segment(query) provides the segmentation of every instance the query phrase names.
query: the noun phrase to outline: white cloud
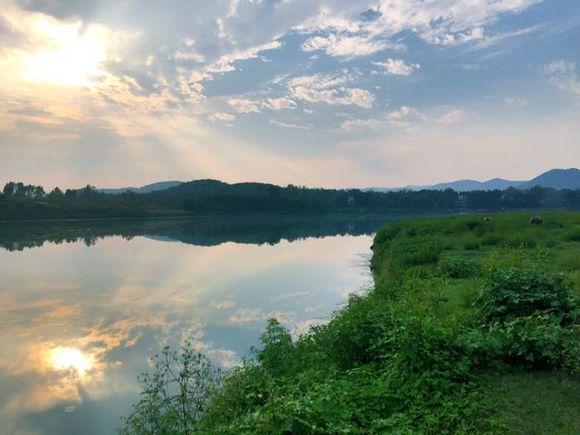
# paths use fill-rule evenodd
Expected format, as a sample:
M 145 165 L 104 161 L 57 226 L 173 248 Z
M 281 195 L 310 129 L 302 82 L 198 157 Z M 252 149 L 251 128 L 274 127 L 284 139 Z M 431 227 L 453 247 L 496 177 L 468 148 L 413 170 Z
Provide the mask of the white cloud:
M 353 75 L 345 74 L 338 74 L 330 75 L 317 74 L 310 76 L 302 76 L 293 78 L 289 82 L 289 90 L 293 98 L 313 103 L 323 103 L 331 105 L 356 105 L 368 109 L 372 108 L 375 98 L 373 94 L 367 90 L 359 88 L 344 86 L 356 80 Z
M 551 77 L 551 81 L 559 88 L 565 91 L 569 92 L 578 97 L 580 97 L 580 81 L 578 78 L 576 64 L 570 61 L 563 59 L 552 62 L 544 67 L 544 72 Z
M 262 310 L 258 308 L 255 309 L 243 308 L 237 310 L 231 317 L 230 315 L 229 322 L 232 324 L 242 324 L 254 322 L 259 320 L 263 317 L 261 316 Z
M 225 310 L 234 308 L 237 305 L 235 301 L 231 300 L 221 300 L 223 301 L 214 300 L 209 303 L 210 307 L 211 307 L 218 310 Z
M 412 64 L 405 63 L 405 61 L 401 59 L 396 59 L 388 58 L 386 62 L 373 62 L 373 64 L 379 66 L 384 70 L 386 74 L 392 75 L 409 76 L 420 68 L 420 66 L 418 63 Z
M 351 132 L 365 130 L 376 130 L 380 128 L 383 124 L 380 120 L 374 119 L 353 119 L 349 120 L 343 121 L 340 127 L 341 130 L 347 132 Z
M 457 109 L 448 112 L 437 119 L 437 122 L 448 125 L 451 124 L 455 124 L 460 122 L 464 120 L 466 116 L 465 110 Z
M 258 101 L 240 98 L 232 98 L 227 100 L 227 102 L 233 109 L 239 113 L 261 113 L 261 108 L 262 104 Z
M 389 48 L 394 48 L 394 45 L 385 40 L 372 39 L 365 36 L 354 36 L 330 34 L 326 37 L 318 36 L 310 38 L 302 45 L 302 49 L 307 52 L 323 50 L 330 56 L 345 57 L 354 57 L 365 56 L 373 54 Z
M 282 97 L 280 98 L 269 98 L 264 101 L 263 106 L 272 110 L 281 111 L 279 110 L 287 109 L 294 110 L 297 106 L 296 102 L 288 98 Z
M 395 125 L 401 127 L 407 127 L 411 125 L 411 121 L 415 119 L 423 119 L 424 117 L 417 109 L 411 106 L 403 106 L 398 110 L 392 111 L 387 114 L 387 119 L 390 124 Z
M 235 115 L 223 112 L 217 112 L 211 115 L 207 118 L 212 122 L 220 122 L 218 121 L 225 122 L 230 122 L 235 121 L 236 117 Z
M 280 121 L 274 119 L 270 119 L 269 122 L 273 125 L 279 126 L 285 128 L 295 129 L 304 130 L 309 130 L 311 126 L 306 126 L 290 123 L 288 123 Z

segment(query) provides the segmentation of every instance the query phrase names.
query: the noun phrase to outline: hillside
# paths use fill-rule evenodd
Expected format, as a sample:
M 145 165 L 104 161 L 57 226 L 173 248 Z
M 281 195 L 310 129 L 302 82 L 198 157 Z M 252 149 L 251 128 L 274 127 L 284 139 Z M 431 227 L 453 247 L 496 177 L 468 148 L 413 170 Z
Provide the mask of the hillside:
M 533 179 L 523 184 L 519 187 L 523 189 L 528 189 L 537 186 L 546 187 L 556 189 L 580 189 L 580 170 L 575 168 L 568 169 L 554 169 L 544 173 Z
M 401 190 L 409 190 L 413 191 L 422 190 L 440 190 L 451 189 L 460 192 L 482 191 L 503 190 L 510 188 L 516 188 L 524 190 L 537 186 L 556 189 L 580 189 L 580 169 L 570 168 L 572 169 L 554 169 L 546 172 L 528 181 L 521 181 L 507 180 L 500 178 L 496 178 L 485 181 L 480 181 L 468 179 L 439 183 L 431 185 L 411 185 L 399 188 L 385 188 L 379 187 L 368 189 L 373 191 L 385 192 Z
M 174 187 L 178 186 L 184 182 L 178 181 L 163 181 L 146 185 L 141 187 L 111 188 L 106 188 L 98 189 L 98 191 L 107 194 L 119 194 L 129 192 L 140 194 L 145 194 L 149 193 L 168 189 Z
M 377 233 L 373 246 L 374 287 L 364 296 L 351 296 L 346 306 L 335 313 L 331 320 L 295 340 L 281 323 L 271 319 L 252 358 L 220 379 L 206 358 L 186 347 L 173 368 L 159 358 L 158 375 L 170 369 L 199 380 L 191 394 L 175 397 L 176 403 L 163 399 L 169 384 L 145 382 L 145 391 L 158 391 L 158 396 L 145 393 L 127 422 L 126 433 L 145 432 L 151 427 L 170 433 L 176 432 L 237 434 L 242 433 L 341 433 L 364 434 L 403 433 L 528 433 L 572 434 L 580 427 L 580 377 L 580 343 L 577 299 L 580 293 L 580 213 L 545 213 L 542 225 L 531 225 L 529 213 L 427 219 L 389 224 Z M 175 411 L 177 402 L 198 412 L 199 419 Z M 156 376 L 142 379 L 164 379 Z

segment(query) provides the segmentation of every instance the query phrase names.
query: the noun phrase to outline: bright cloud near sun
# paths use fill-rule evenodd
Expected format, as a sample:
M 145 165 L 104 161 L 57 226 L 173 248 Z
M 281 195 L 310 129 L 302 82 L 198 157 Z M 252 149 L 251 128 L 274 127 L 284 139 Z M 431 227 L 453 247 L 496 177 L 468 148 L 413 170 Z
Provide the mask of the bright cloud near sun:
M 145 0 L 97 0 L 85 2 L 5 0 L 0 13 L 0 181 L 18 180 L 50 186 L 76 187 L 89 183 L 97 185 L 137 185 L 165 179 L 217 178 L 226 181 L 259 181 L 340 187 L 422 184 L 453 178 L 531 177 L 542 171 L 580 161 L 580 151 L 577 146 L 579 106 L 578 52 L 580 5 L 562 0 L 495 0 L 428 2 L 417 0 L 220 0 L 210 3 L 199 0 L 178 0 L 168 3 Z M 484 142 L 490 156 L 501 152 L 505 166 L 499 167 L 495 158 L 469 160 L 448 167 L 451 157 Z M 521 147 L 547 136 L 550 147 L 538 145 L 533 157 L 522 163 Z

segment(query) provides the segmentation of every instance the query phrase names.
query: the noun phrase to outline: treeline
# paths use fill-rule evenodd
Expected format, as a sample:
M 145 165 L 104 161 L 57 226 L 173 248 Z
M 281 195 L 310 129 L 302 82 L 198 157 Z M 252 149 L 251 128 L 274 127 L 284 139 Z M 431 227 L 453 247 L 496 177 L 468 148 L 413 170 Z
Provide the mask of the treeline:
M 129 217 L 242 213 L 321 213 L 339 211 L 366 212 L 402 212 L 504 210 L 549 208 L 566 209 L 580 209 L 580 190 L 556 190 L 537 186 L 527 190 L 514 189 L 486 191 L 458 192 L 450 189 L 444 190 L 401 191 L 383 192 L 357 190 L 315 189 L 290 185 L 286 187 L 260 183 L 247 183 L 229 184 L 214 180 L 196 180 L 170 189 L 144 194 L 129 192 L 118 194 L 106 194 L 89 185 L 83 188 L 63 190 L 57 187 L 47 193 L 42 186 L 11 182 L 6 184 L 0 196 L 0 219 L 47 218 Z

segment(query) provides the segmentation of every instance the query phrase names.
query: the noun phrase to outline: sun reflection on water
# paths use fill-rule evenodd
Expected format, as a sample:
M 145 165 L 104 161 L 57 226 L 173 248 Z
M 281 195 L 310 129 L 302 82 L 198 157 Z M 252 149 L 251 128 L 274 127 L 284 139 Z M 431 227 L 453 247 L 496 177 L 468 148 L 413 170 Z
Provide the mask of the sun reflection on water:
M 49 352 L 49 361 L 52 367 L 58 370 L 66 370 L 73 369 L 79 377 L 83 376 L 94 367 L 94 357 L 83 353 L 79 349 L 70 347 L 56 347 Z

